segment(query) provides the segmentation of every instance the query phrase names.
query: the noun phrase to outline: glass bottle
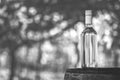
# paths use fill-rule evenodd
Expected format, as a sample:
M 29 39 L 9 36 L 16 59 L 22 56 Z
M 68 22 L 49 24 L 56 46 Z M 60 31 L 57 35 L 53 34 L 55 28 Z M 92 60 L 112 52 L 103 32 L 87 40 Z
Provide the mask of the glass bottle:
M 81 49 L 80 53 L 81 51 L 80 55 L 81 54 L 80 56 L 81 60 L 81 66 L 82 68 L 91 67 L 96 67 L 97 66 L 96 61 L 97 63 L 96 57 L 97 59 L 97 33 L 94 29 L 92 23 L 92 10 L 86 10 L 85 13 L 85 28 L 81 34 L 81 45 L 80 43 L 81 47 L 80 51 Z

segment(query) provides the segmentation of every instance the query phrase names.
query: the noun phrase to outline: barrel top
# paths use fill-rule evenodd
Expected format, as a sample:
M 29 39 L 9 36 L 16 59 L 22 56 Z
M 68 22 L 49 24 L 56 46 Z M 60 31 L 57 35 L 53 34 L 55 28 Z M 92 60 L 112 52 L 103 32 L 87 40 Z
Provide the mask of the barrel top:
M 119 74 L 120 76 L 120 68 L 71 68 L 73 69 L 68 69 L 67 68 L 66 73 L 74 73 L 87 74 L 113 74 L 111 75 L 115 74 Z

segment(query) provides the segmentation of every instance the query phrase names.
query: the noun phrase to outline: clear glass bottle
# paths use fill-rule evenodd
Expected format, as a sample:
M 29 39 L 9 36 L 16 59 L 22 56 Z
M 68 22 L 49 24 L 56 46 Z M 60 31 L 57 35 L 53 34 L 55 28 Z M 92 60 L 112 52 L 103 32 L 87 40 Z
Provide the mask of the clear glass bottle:
M 96 67 L 97 65 L 97 58 L 96 60 L 97 56 L 97 33 L 94 29 L 92 23 L 92 11 L 90 10 L 86 10 L 85 13 L 85 28 L 81 34 L 81 42 L 80 43 L 81 47 L 80 51 L 81 49 L 80 53 L 81 51 L 80 55 L 81 54 L 80 56 L 81 60 L 81 66 L 82 68 L 91 67 Z

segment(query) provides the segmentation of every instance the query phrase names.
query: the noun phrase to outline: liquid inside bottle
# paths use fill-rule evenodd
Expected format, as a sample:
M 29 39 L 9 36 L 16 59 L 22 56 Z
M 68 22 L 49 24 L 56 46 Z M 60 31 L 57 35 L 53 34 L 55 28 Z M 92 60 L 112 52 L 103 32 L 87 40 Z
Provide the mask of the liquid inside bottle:
M 97 53 L 97 33 L 94 29 L 92 24 L 90 20 L 92 19 L 88 18 L 87 20 L 87 24 L 85 25 L 86 27 L 82 33 L 81 36 L 81 44 L 80 42 L 81 48 L 81 56 L 80 54 L 81 58 L 81 66 L 82 68 L 89 67 L 96 67 L 96 63 Z

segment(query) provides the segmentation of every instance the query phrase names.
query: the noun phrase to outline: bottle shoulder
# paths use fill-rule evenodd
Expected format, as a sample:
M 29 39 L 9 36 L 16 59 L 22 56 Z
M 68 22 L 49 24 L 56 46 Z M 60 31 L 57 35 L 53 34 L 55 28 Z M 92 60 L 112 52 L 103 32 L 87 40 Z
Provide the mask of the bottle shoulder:
M 97 33 L 94 29 L 93 27 L 87 27 L 83 30 L 82 34 L 86 34 L 89 33 L 93 34 L 97 34 Z

